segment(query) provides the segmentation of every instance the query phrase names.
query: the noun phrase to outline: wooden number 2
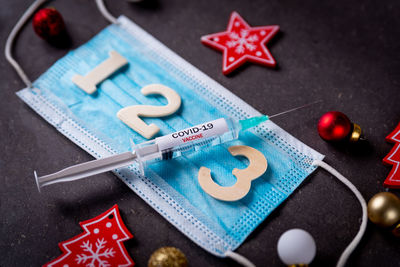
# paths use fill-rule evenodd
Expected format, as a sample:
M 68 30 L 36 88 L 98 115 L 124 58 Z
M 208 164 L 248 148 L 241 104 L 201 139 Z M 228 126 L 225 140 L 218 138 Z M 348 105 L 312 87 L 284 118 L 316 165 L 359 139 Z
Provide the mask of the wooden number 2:
M 245 169 L 233 169 L 232 174 L 237 178 L 237 182 L 233 186 L 225 187 L 219 185 L 214 182 L 210 174 L 211 170 L 205 167 L 201 167 L 198 174 L 198 180 L 201 187 L 208 194 L 217 199 L 227 201 L 235 201 L 240 199 L 247 195 L 250 190 L 251 185 L 251 181 L 261 176 L 267 170 L 267 160 L 261 152 L 249 146 L 232 146 L 227 149 L 234 156 L 241 155 L 249 159 L 249 166 Z
M 168 100 L 168 104 L 164 106 L 138 105 L 126 107 L 118 111 L 117 117 L 121 120 L 131 128 L 149 140 L 153 136 L 159 131 L 159 127 L 154 124 L 147 125 L 139 116 L 148 117 L 163 117 L 172 114 L 178 110 L 181 104 L 181 98 L 177 92 L 170 88 L 166 86 L 159 84 L 152 84 L 142 88 L 141 93 L 146 96 L 150 94 L 160 94 Z

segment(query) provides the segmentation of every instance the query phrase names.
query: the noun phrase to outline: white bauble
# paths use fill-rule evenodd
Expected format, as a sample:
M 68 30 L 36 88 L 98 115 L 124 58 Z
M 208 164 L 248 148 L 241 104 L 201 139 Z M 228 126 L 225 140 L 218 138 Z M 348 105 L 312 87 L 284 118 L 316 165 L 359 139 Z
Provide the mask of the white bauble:
M 278 242 L 277 248 L 279 257 L 286 265 L 301 264 L 310 264 L 314 258 L 316 253 L 316 245 L 314 240 L 312 236 L 307 232 L 301 229 L 291 229 L 282 234 Z

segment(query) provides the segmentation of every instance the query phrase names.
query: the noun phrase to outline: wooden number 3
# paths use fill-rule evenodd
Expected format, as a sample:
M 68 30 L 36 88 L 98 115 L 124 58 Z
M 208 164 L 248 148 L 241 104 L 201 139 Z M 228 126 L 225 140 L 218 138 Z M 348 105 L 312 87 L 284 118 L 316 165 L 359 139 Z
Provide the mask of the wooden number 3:
M 150 94 L 159 94 L 166 98 L 168 102 L 168 104 L 164 106 L 138 105 L 126 107 L 118 111 L 117 117 L 121 120 L 131 128 L 149 140 L 153 136 L 159 131 L 159 127 L 154 124 L 147 125 L 139 116 L 148 117 L 163 117 L 172 114 L 178 110 L 181 104 L 181 98 L 177 92 L 166 86 L 159 84 L 152 84 L 142 88 L 141 93 L 146 96 Z
M 233 186 L 225 187 L 219 185 L 214 182 L 210 174 L 211 170 L 205 167 L 201 167 L 198 174 L 198 180 L 201 187 L 208 194 L 217 199 L 227 201 L 235 201 L 240 199 L 247 195 L 250 190 L 251 185 L 251 181 L 261 176 L 267 170 L 267 160 L 261 152 L 249 146 L 232 146 L 227 149 L 234 156 L 241 155 L 249 159 L 249 166 L 245 169 L 233 169 L 232 174 L 237 178 L 237 182 Z

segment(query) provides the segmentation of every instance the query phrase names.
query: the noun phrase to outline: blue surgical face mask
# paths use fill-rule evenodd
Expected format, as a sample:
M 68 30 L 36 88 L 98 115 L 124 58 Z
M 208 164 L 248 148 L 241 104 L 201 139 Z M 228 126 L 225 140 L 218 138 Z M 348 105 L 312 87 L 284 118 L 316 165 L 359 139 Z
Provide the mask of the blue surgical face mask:
M 95 157 L 99 158 L 130 150 L 130 138 L 136 143 L 147 141 L 117 118 L 116 113 L 123 107 L 135 105 L 166 105 L 166 100 L 160 96 L 143 96 L 139 90 L 146 85 L 157 83 L 165 85 L 173 89 L 181 96 L 182 102 L 181 108 L 175 114 L 162 118 L 144 118 L 146 124 L 155 123 L 160 129 L 159 135 L 163 135 L 204 122 L 223 117 L 242 119 L 261 114 L 247 104 L 178 56 L 125 17 L 118 18 L 118 23 L 109 26 L 87 43 L 63 57 L 33 83 L 33 88 L 27 88 L 18 92 L 18 96 L 66 136 Z M 269 120 L 251 132 L 245 132 L 237 141 L 214 147 L 173 160 L 160 162 L 149 166 L 144 177 L 133 167 L 119 169 L 115 173 L 137 194 L 169 221 L 196 243 L 214 255 L 224 256 L 226 252 L 236 249 L 246 238 L 278 205 L 284 201 L 315 168 L 311 163 L 316 159 L 321 160 L 323 156 L 291 136 Z M 231 186 L 236 180 L 232 173 L 233 168 L 246 168 L 246 162 L 229 154 L 227 147 L 239 144 L 251 146 L 263 153 L 268 162 L 268 168 L 265 174 L 252 182 L 251 190 L 243 199 L 233 202 L 226 202 L 215 199 L 204 192 L 198 184 L 197 175 L 200 167 L 204 166 L 210 169 L 216 182 L 224 186 Z M 97 91 L 91 95 L 84 92 L 70 80 L 76 74 L 84 75 L 108 58 L 111 50 L 116 51 L 128 60 L 129 64 L 116 72 L 97 87 Z

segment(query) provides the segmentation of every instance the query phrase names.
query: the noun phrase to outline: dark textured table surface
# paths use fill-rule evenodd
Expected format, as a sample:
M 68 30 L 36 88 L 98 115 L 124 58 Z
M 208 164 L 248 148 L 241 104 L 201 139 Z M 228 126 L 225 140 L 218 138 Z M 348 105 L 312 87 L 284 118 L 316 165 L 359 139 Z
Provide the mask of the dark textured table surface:
M 324 1 L 211 1 L 145 0 L 141 5 L 120 1 L 106 1 L 110 11 L 116 16 L 124 14 L 188 61 L 263 113 L 273 114 L 295 106 L 321 99 L 323 103 L 295 113 L 274 119 L 276 123 L 303 142 L 326 155 L 326 161 L 335 167 L 352 181 L 367 200 L 384 189 L 382 184 L 390 169 L 382 164 L 382 159 L 393 147 L 385 141 L 385 136 L 395 128 L 400 118 L 400 1 L 350 1 L 346 0 Z M 0 121 L 0 209 L 1 213 L 0 236 L 0 266 L 39 266 L 60 255 L 58 243 L 82 232 L 78 222 L 97 216 L 117 202 L 127 226 L 135 238 L 125 243 L 128 251 L 138 266 L 144 266 L 153 251 L 162 246 L 176 246 L 186 254 L 191 266 L 234 266 L 234 261 L 214 257 L 192 242 L 152 209 L 110 172 L 92 178 L 71 183 L 54 185 L 38 193 L 33 176 L 34 168 L 44 174 L 93 158 L 58 132 L 20 100 L 14 93 L 25 86 L 3 56 L 1 60 Z M 334 266 L 340 254 L 358 231 L 361 215 L 359 203 L 347 188 L 323 170 L 317 170 L 278 208 L 252 233 L 238 251 L 259 266 L 282 266 L 275 249 L 280 234 L 291 228 L 303 228 L 313 235 L 317 244 L 317 254 L 312 266 Z M 35 79 L 68 51 L 84 43 L 106 26 L 107 22 L 97 10 L 94 1 L 84 0 L 50 2 L 64 17 L 72 42 L 69 48 L 56 48 L 39 39 L 28 24 L 18 38 L 14 53 L 30 78 Z M 230 13 L 236 9 L 252 26 L 279 24 L 282 30 L 268 46 L 279 65 L 274 69 L 253 65 L 247 65 L 226 78 L 221 71 L 222 54 L 200 44 L 200 36 L 226 29 Z M 369 222 L 366 234 L 350 259 L 348 266 L 400 266 L 400 241 Z M 319 137 L 315 126 L 321 114 L 333 110 L 340 110 L 362 126 L 370 144 L 356 148 L 328 144 Z M 0 12 L 0 47 L 3 52 L 7 35 L 31 1 L 22 0 L 2 1 Z

